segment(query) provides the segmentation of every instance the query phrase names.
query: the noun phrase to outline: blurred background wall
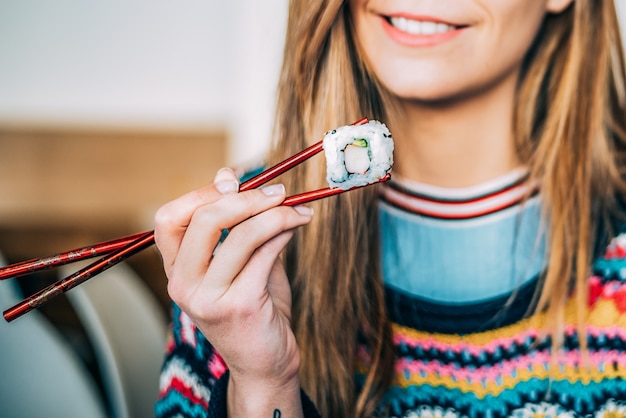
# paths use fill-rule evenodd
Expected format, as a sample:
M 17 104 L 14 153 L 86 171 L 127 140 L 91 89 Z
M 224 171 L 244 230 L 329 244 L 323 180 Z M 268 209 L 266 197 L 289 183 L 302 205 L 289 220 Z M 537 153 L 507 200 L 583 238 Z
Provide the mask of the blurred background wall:
M 276 80 L 281 57 L 287 0 L 252 1 L 184 0 L 180 2 L 164 0 L 112 0 L 104 2 L 72 0 L 1 0 L 0 8 L 0 122 L 69 125 L 201 129 L 218 127 L 227 129 L 233 142 L 228 151 L 229 162 L 237 163 L 255 158 L 265 150 L 269 133 Z

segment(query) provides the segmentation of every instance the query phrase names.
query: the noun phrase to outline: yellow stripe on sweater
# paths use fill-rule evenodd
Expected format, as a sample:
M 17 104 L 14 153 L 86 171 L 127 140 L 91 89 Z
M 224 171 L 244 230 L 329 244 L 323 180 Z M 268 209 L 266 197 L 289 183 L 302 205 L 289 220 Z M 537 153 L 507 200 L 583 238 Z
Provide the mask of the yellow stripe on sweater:
M 539 313 L 510 325 L 492 330 L 464 335 L 429 333 L 396 324 L 393 324 L 393 330 L 395 335 L 417 340 L 433 340 L 445 344 L 470 344 L 478 346 L 483 346 L 499 339 L 508 339 L 525 334 L 529 329 L 541 332 L 546 330 L 546 313 Z M 588 310 L 586 325 L 601 328 L 617 326 L 626 330 L 626 313 L 618 310 L 613 300 L 600 299 Z M 574 301 L 570 301 L 566 306 L 565 315 L 565 325 L 576 326 L 576 307 Z
M 587 385 L 593 382 L 599 382 L 606 379 L 626 378 L 626 367 L 619 367 L 615 369 L 609 366 L 602 372 L 596 369 L 592 370 L 587 370 L 583 368 L 567 367 L 562 369 L 546 367 L 542 365 L 536 365 L 531 368 L 517 370 L 517 377 L 507 376 L 501 376 L 501 382 L 489 381 L 480 381 L 454 380 L 448 376 L 439 376 L 434 373 L 430 373 L 424 376 L 417 374 L 405 378 L 402 374 L 396 376 L 393 385 L 403 388 L 415 385 L 441 386 L 450 389 L 456 389 L 462 392 L 474 394 L 477 398 L 482 399 L 487 396 L 497 396 L 507 389 L 513 389 L 517 384 L 534 379 L 544 380 L 549 378 L 553 381 L 566 381 L 572 383 L 580 383 Z

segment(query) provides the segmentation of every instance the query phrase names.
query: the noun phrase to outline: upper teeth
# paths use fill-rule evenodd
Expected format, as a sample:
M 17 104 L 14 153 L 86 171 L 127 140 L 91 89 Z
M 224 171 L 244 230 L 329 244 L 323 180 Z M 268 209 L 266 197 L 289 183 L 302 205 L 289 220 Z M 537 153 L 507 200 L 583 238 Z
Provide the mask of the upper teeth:
M 405 32 L 416 35 L 430 35 L 447 32 L 455 29 L 455 27 L 444 23 L 438 23 L 430 21 L 422 21 L 412 20 L 402 17 L 392 17 L 390 20 L 392 25 L 398 29 Z

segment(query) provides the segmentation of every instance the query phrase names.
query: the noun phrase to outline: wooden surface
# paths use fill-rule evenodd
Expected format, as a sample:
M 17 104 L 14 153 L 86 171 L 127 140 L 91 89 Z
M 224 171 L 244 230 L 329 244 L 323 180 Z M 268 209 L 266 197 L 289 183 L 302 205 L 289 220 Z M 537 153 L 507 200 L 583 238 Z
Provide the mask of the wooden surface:
M 19 127 L 0 126 L 0 251 L 12 262 L 38 257 L 153 228 L 152 220 L 156 209 L 164 203 L 188 191 L 210 182 L 217 170 L 226 163 L 227 135 L 223 130 L 189 131 L 169 131 L 126 129 Z M 157 252 L 153 248 L 129 259 L 129 263 L 145 280 L 163 304 L 167 303 L 165 281 Z
M 12 129 L 0 127 L 0 224 L 22 224 L 47 223 L 53 220 L 93 223 L 99 221 L 107 223 L 116 218 L 123 218 L 125 222 L 145 225 L 150 222 L 154 209 L 169 200 L 212 179 L 214 172 L 225 162 L 226 148 L 226 135 L 222 132 L 180 132 L 67 129 Z

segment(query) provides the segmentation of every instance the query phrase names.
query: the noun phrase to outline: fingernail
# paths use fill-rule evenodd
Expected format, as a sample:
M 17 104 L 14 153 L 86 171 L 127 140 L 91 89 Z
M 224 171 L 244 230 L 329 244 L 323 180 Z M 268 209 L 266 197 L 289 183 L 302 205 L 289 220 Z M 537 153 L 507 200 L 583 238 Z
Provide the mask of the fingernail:
M 237 181 L 233 180 L 224 180 L 214 183 L 215 187 L 218 191 L 220 193 L 224 195 L 234 193 L 238 192 L 239 184 Z
M 223 177 L 226 178 L 238 178 L 237 174 L 234 171 L 234 170 L 228 167 L 224 167 L 224 168 L 219 169 L 215 176 L 215 179 L 219 179 Z
M 307 216 L 311 216 L 314 214 L 314 210 L 310 207 L 306 206 L 295 206 L 294 208 L 299 214 Z
M 274 196 L 281 195 L 285 194 L 285 188 L 283 184 L 276 184 L 264 187 L 261 189 L 264 194 L 268 196 Z
M 233 169 L 229 167 L 223 167 L 218 170 L 217 174 L 225 172 L 233 172 Z

